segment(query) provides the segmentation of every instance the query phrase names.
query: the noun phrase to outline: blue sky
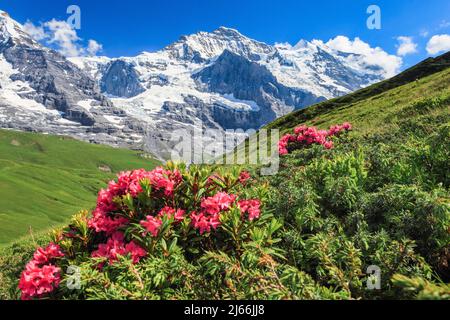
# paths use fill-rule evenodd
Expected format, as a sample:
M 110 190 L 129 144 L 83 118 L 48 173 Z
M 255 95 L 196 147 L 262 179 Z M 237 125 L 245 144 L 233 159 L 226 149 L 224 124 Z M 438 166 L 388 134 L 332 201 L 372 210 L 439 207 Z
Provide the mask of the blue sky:
M 54 19 L 67 20 L 66 8 L 73 3 L 81 8 L 81 29 L 77 31 L 79 37 L 86 41 L 92 38 L 103 45 L 102 55 L 110 56 L 135 55 L 143 51 L 151 51 L 159 49 L 176 40 L 182 35 L 202 31 L 211 31 L 220 26 L 231 27 L 252 38 L 272 44 L 276 42 L 288 42 L 295 45 L 300 39 L 320 39 L 326 41 L 341 34 L 350 38 L 359 37 L 373 47 L 379 46 L 392 55 L 397 53 L 399 36 L 411 37 L 412 42 L 417 44 L 417 52 L 403 56 L 404 67 L 408 67 L 429 56 L 426 49 L 427 43 L 433 35 L 450 34 L 450 1 L 446 0 L 382 0 L 303 1 L 299 0 L 196 0 L 185 1 L 177 0 L 128 0 L 124 1 L 112 0 L 57 0 L 1 0 L 0 9 L 7 11 L 13 18 L 22 23 L 30 19 L 35 25 Z M 381 9 L 382 30 L 369 30 L 365 24 L 369 15 L 365 12 L 370 4 L 377 4 Z

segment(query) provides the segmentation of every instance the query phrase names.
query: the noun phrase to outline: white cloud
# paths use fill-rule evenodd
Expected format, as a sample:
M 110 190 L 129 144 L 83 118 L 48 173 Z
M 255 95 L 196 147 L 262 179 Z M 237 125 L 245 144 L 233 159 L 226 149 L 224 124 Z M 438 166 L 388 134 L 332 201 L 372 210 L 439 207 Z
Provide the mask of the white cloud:
M 48 37 L 42 25 L 40 26 L 35 26 L 32 22 L 28 21 L 23 25 L 23 27 L 25 32 L 29 34 L 31 37 L 37 41 L 39 41 L 43 40 Z
M 91 56 L 96 56 L 99 51 L 100 53 L 103 49 L 103 46 L 96 41 L 91 39 L 90 41 L 89 39 L 87 50 L 86 48 L 87 53 Z
M 450 50 L 450 35 L 446 34 L 441 34 L 443 35 L 435 35 L 431 38 L 427 44 L 426 49 L 429 54 L 433 55 Z
M 52 46 L 63 55 L 67 57 L 73 57 L 87 55 L 95 55 L 102 50 L 102 45 L 93 39 L 89 40 L 86 49 L 82 44 L 82 40 L 78 35 L 76 30 L 72 28 L 72 26 L 65 21 L 61 21 L 53 19 L 37 26 L 28 20 L 24 25 L 24 29 L 31 37 L 37 41 L 42 41 Z
M 324 44 L 333 50 L 361 55 L 363 63 L 370 66 L 375 66 L 381 68 L 383 73 L 383 76 L 387 78 L 395 75 L 398 73 L 403 62 L 401 57 L 389 54 L 380 47 L 372 47 L 367 43 L 363 41 L 358 37 L 357 37 L 352 40 L 345 36 L 337 36 Z M 313 40 L 321 43 L 323 44 L 323 42 L 319 40 Z
M 401 56 L 405 56 L 409 54 L 417 53 L 417 44 L 415 43 L 414 42 L 412 37 L 402 36 L 397 37 L 397 39 L 399 43 L 397 46 L 397 55 Z
M 59 48 L 58 51 L 65 56 L 68 57 L 80 56 L 83 52 L 83 49 L 79 47 L 77 42 L 81 40 L 78 36 L 76 30 L 71 27 L 66 21 L 60 21 L 53 19 L 43 24 L 50 30 L 50 39 L 47 43 L 54 44 Z

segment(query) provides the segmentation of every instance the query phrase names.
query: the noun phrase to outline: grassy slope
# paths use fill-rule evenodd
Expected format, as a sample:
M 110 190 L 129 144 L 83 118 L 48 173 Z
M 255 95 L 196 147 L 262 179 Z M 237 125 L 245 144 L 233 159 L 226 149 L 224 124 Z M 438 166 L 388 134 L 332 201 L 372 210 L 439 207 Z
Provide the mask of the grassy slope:
M 90 209 L 95 203 L 95 196 L 99 189 L 104 186 L 114 173 L 123 170 L 137 168 L 145 168 L 150 169 L 156 166 L 158 162 L 140 157 L 138 152 L 85 143 L 69 138 L 11 131 L 0 130 L 0 246 L 29 233 L 32 227 L 33 233 L 46 230 L 56 225 L 65 223 L 70 216 L 81 209 Z M 99 169 L 104 166 L 110 168 L 111 172 L 106 172 Z

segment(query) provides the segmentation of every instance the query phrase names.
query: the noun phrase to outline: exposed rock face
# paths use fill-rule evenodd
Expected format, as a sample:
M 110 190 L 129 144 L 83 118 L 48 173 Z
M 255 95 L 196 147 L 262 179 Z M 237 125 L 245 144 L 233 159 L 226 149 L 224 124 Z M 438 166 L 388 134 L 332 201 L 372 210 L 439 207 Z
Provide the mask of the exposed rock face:
M 139 81 L 139 76 L 136 71 L 133 67 L 133 65 L 122 60 L 116 60 L 109 63 L 100 81 L 100 85 L 102 92 L 106 93 L 113 96 L 120 97 L 124 97 L 128 98 L 133 97 L 141 93 L 145 90 L 141 85 Z
M 111 105 L 104 97 L 96 87 L 95 82 L 87 76 L 62 56 L 54 51 L 45 51 L 39 48 L 35 48 L 20 44 L 16 45 L 1 46 L 0 51 L 6 60 L 18 72 L 11 76 L 11 81 L 18 81 L 27 82 L 34 91 L 20 95 L 30 99 L 32 99 L 50 109 L 55 109 L 64 114 L 66 119 L 77 122 L 86 126 L 92 126 L 95 122 L 93 116 L 81 107 L 76 104 L 80 101 L 90 99 L 94 100 L 101 106 L 109 106 Z
M 253 128 L 258 128 L 263 125 L 276 119 L 277 117 L 287 113 L 297 108 L 301 108 L 320 101 L 324 99 L 323 97 L 318 97 L 306 92 L 287 87 L 279 83 L 266 67 L 257 63 L 248 60 L 243 57 L 226 50 L 214 64 L 193 75 L 194 79 L 198 80 L 203 84 L 200 86 L 209 91 L 224 94 L 232 94 L 236 99 L 251 101 L 255 101 L 260 108 L 257 112 L 256 121 L 252 122 Z

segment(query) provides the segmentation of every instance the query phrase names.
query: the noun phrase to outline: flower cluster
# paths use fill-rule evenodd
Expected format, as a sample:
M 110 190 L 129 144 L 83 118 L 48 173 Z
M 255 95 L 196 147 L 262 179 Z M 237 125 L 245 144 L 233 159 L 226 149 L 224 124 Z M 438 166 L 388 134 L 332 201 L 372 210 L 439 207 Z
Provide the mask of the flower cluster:
M 239 176 L 239 182 L 243 185 L 245 186 L 247 183 L 251 178 L 250 173 L 246 171 L 242 171 Z
M 157 236 L 159 232 L 159 228 L 161 227 L 162 223 L 162 221 L 160 217 L 156 217 L 149 215 L 146 218 L 146 220 L 142 220 L 140 223 L 147 231 L 149 233 L 154 237 L 158 237 Z
M 98 249 L 90 255 L 94 258 L 106 258 L 109 260 L 109 264 L 113 264 L 118 258 L 118 256 L 125 256 L 130 254 L 132 259 L 133 263 L 139 263 L 140 259 L 146 256 L 147 254 L 146 250 L 141 247 L 133 241 L 125 244 L 125 238 L 123 232 L 114 232 L 108 240 L 106 244 L 99 244 Z
M 145 220 L 140 221 L 140 225 L 142 225 L 147 231 L 149 233 L 154 237 L 156 237 L 162 224 L 162 218 L 167 217 L 172 220 L 176 223 L 183 221 L 185 217 L 185 210 L 179 209 L 175 209 L 167 206 L 162 209 L 156 217 L 151 215 L 146 216 Z
M 238 202 L 238 205 L 242 213 L 243 214 L 247 213 L 248 215 L 248 219 L 251 221 L 260 217 L 261 210 L 260 209 L 261 204 L 260 200 L 254 199 L 252 200 L 242 200 Z
M 337 136 L 343 132 L 352 130 L 352 125 L 349 123 L 343 123 L 345 124 L 331 126 L 329 130 L 319 130 L 315 127 L 308 127 L 303 125 L 295 128 L 294 130 L 294 134 L 287 134 L 281 138 L 278 144 L 279 150 L 279 155 L 285 155 L 289 153 L 290 144 L 295 145 L 304 145 L 319 144 L 323 146 L 327 149 L 332 149 L 334 146 L 333 142 L 330 138 L 334 136 Z
M 220 213 L 229 210 L 235 201 L 237 197 L 234 195 L 230 195 L 224 192 L 220 192 L 215 195 L 216 196 L 204 198 L 201 203 L 201 210 L 198 212 L 192 212 L 191 214 L 192 224 L 194 228 L 199 230 L 200 234 L 211 231 L 211 229 L 216 229 L 220 224 Z
M 56 267 L 55 265 L 51 264 L 53 260 L 65 256 L 58 245 L 51 243 L 45 248 L 38 248 L 34 254 L 33 259 L 26 265 L 25 269 L 22 273 L 19 283 L 19 288 L 22 294 L 21 297 L 24 300 L 28 300 L 32 298 L 39 297 L 52 292 L 56 288 L 59 286 L 60 280 L 60 268 Z
M 223 175 L 206 171 L 188 171 L 172 164 L 171 169 L 157 168 L 151 171 L 137 170 L 120 173 L 115 181 L 111 181 L 106 189 L 99 192 L 96 207 L 92 213 L 92 218 L 85 215 L 83 220 L 73 224 L 58 234 L 55 241 L 60 244 L 68 255 L 67 260 L 72 259 L 79 254 L 94 260 L 94 265 L 103 272 L 108 272 L 104 264 L 114 265 L 120 261 L 119 257 L 129 257 L 134 264 L 151 255 L 159 248 L 158 243 L 163 243 L 171 238 L 182 239 L 184 247 L 198 246 L 197 251 L 204 249 L 202 241 L 208 237 L 208 244 L 222 247 L 228 230 L 239 230 L 243 232 L 249 228 L 241 228 L 241 224 L 248 224 L 261 216 L 261 203 L 259 199 L 245 200 L 239 194 L 251 178 L 250 174 L 244 171 L 239 174 L 235 172 Z M 56 288 L 60 281 L 60 267 L 51 264 L 55 258 L 63 256 L 59 246 L 53 244 L 45 249 L 39 248 L 23 273 L 20 283 L 23 298 L 42 297 Z M 222 219 L 226 213 L 243 219 Z M 221 232 L 217 237 L 203 235 L 214 231 Z M 236 226 L 231 227 L 227 224 L 235 222 Z M 234 234 L 232 240 L 237 241 Z
M 167 197 L 172 197 L 174 192 L 175 187 L 181 183 L 182 179 L 180 172 L 176 170 L 172 171 L 163 169 L 159 167 L 152 171 L 138 170 L 120 173 L 117 181 L 111 181 L 106 190 L 101 190 L 98 195 L 97 206 L 93 213 L 93 218 L 89 221 L 89 226 L 97 232 L 104 232 L 111 234 L 129 222 L 127 218 L 118 215 L 112 216 L 110 213 L 119 209 L 115 201 L 115 198 L 129 194 L 133 197 L 136 197 L 143 192 L 142 184 L 144 180 L 148 181 L 155 192 L 160 192 Z

